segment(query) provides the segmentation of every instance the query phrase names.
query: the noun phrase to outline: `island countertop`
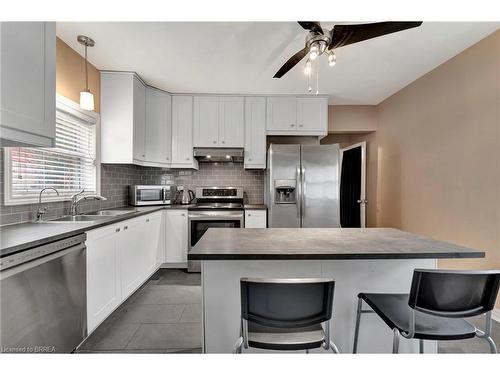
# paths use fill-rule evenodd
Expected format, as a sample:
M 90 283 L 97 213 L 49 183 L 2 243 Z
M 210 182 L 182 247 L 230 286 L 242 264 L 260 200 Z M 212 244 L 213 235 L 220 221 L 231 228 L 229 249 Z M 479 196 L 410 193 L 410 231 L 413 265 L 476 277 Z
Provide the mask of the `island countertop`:
M 242 229 L 210 228 L 189 253 L 188 257 L 192 260 L 286 259 L 426 259 L 449 258 L 481 258 L 485 256 L 485 252 L 461 246 L 428 238 L 391 228 L 286 228 Z

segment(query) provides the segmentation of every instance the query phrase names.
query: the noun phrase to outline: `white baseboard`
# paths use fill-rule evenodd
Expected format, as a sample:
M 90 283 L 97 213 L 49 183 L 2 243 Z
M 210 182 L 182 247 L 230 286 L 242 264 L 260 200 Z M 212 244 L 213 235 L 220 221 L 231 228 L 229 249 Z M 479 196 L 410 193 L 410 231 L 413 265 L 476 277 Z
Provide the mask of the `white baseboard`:
M 494 308 L 492 311 L 492 319 L 500 323 L 500 308 Z

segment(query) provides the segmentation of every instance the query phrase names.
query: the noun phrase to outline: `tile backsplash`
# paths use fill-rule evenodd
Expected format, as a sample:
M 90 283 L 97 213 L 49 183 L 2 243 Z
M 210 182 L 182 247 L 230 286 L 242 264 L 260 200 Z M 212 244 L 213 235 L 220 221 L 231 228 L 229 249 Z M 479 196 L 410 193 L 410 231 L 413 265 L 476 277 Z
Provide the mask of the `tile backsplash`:
M 175 170 L 131 165 L 101 164 L 101 195 L 109 199 L 105 201 L 92 201 L 79 203 L 79 212 L 88 212 L 128 205 L 128 185 L 139 184 L 161 184 L 173 179 L 176 185 L 181 185 L 188 189 L 194 190 L 196 186 L 225 186 L 230 185 L 243 187 L 245 192 L 245 203 L 256 204 L 262 204 L 264 200 L 264 170 L 243 170 L 243 164 L 231 163 L 200 163 L 200 170 Z M 0 153 L 0 225 L 31 221 L 35 219 L 38 204 L 29 204 L 9 206 L 4 206 L 4 153 L 3 148 Z M 44 218 L 54 218 L 62 216 L 69 212 L 69 201 L 43 204 L 49 208 Z

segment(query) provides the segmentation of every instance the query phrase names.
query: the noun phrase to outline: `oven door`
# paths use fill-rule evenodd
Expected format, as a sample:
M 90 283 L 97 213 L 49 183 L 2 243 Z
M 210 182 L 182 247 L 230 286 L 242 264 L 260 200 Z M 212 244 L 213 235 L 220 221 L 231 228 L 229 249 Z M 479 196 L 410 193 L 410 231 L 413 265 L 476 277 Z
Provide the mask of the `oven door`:
M 209 228 L 243 228 L 244 216 L 243 211 L 206 210 L 208 211 L 190 211 L 188 215 L 189 225 L 189 252 Z M 201 272 L 200 261 L 194 261 L 188 260 L 188 272 Z

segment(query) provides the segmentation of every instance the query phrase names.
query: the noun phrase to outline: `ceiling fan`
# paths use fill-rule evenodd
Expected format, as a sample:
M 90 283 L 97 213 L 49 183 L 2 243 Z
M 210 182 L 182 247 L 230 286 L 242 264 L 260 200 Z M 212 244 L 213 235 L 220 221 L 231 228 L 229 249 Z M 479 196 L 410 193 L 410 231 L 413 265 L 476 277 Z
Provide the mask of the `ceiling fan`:
M 306 30 L 309 30 L 305 42 L 305 48 L 293 55 L 278 71 L 273 78 L 280 78 L 284 75 L 297 64 L 308 54 L 308 58 L 305 69 L 305 74 L 310 74 L 311 70 L 311 62 L 321 55 L 325 53 L 328 57 L 329 65 L 334 66 L 336 62 L 334 50 L 344 46 L 388 34 L 420 26 L 423 22 L 383 22 L 363 24 L 339 25 L 335 25 L 332 30 L 323 29 L 318 21 L 298 21 L 299 25 Z

